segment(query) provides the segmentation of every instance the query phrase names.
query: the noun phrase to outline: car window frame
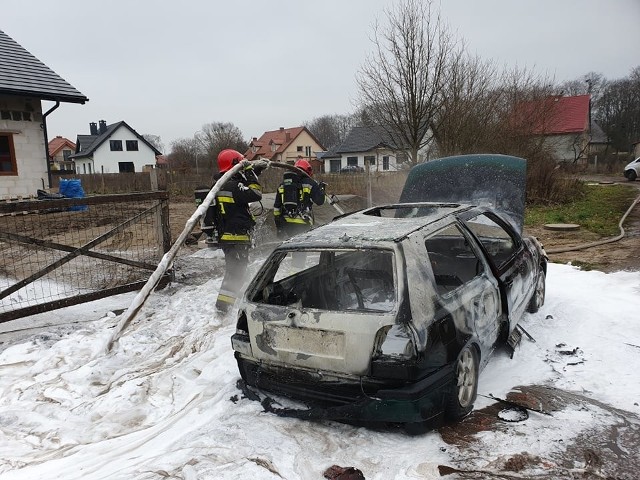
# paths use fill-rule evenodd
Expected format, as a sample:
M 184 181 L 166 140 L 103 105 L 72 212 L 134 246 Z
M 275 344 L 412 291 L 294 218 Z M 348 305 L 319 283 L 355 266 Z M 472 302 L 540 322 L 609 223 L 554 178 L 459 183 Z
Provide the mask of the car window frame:
M 286 281 L 291 277 L 285 277 L 275 282 L 274 280 L 283 261 L 290 254 L 297 253 L 320 253 L 320 262 L 312 268 L 323 268 L 328 265 L 321 265 L 325 254 L 334 254 L 331 263 L 335 262 L 335 254 L 340 252 L 377 251 L 390 255 L 391 267 L 390 273 L 393 292 L 393 301 L 390 309 L 354 308 L 342 308 L 336 309 L 301 306 L 302 309 L 319 310 L 325 312 L 349 314 L 359 313 L 387 315 L 396 312 L 401 301 L 399 280 L 397 271 L 398 263 L 395 249 L 383 246 L 357 247 L 347 247 L 337 248 L 333 246 L 308 246 L 308 247 L 277 249 L 267 259 L 246 290 L 245 299 L 255 305 L 274 307 L 280 306 L 288 308 L 293 304 L 279 305 L 258 300 L 258 296 L 267 288 L 275 284 Z M 297 272 L 293 276 L 297 275 L 301 272 Z
M 482 250 L 483 254 L 489 263 L 495 274 L 499 276 L 510 268 L 519 253 L 521 253 L 524 245 L 521 235 L 515 230 L 511 224 L 492 211 L 491 210 L 473 210 L 465 213 L 465 215 L 460 216 L 460 222 L 464 228 L 473 237 L 475 241 Z M 490 254 L 481 240 L 469 226 L 468 222 L 473 219 L 482 215 L 486 216 L 497 224 L 508 234 L 512 241 L 514 247 L 510 255 L 498 266 L 494 260 L 494 257 Z
M 480 248 L 475 237 L 471 236 L 469 232 L 464 227 L 460 221 L 453 221 L 453 222 L 443 225 L 436 230 L 428 233 L 423 240 L 423 245 L 429 259 L 429 266 L 432 281 L 435 287 L 434 290 L 437 295 L 444 299 L 451 298 L 464 287 L 468 287 L 479 278 L 487 275 L 487 272 L 491 272 L 491 266 L 487 260 L 485 254 Z M 476 259 L 482 267 L 481 271 L 476 272 L 473 277 L 463 282 L 459 285 L 446 292 L 441 292 L 438 287 L 438 283 L 436 277 L 431 260 L 431 252 L 427 246 L 427 241 L 447 229 L 454 226 L 465 240 Z

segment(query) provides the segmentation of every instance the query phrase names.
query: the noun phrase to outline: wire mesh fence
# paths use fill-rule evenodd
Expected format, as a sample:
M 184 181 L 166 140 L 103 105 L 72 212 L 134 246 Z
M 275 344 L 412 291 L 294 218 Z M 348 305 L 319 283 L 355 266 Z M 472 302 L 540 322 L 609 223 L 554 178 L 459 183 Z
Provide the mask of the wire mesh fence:
M 35 201 L 0 203 L 0 322 L 141 288 L 171 245 L 168 215 L 168 196 L 166 191 L 136 194 L 95 196 L 78 199 L 56 199 Z

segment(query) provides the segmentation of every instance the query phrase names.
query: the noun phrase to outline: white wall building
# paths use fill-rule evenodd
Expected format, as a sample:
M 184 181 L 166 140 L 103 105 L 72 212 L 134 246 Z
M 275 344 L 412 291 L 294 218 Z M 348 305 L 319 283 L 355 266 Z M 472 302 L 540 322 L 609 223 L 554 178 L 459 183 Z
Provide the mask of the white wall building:
M 36 196 L 38 189 L 48 189 L 51 185 L 51 166 L 48 160 L 47 115 L 52 114 L 62 102 L 85 104 L 87 98 L 6 34 L 0 30 L 0 198 L 12 198 Z M 56 102 L 43 114 L 42 100 Z
M 395 148 L 393 143 L 383 129 L 378 127 L 366 127 L 362 126 L 352 128 L 342 144 L 323 155 L 324 169 L 325 173 L 337 173 L 341 171 L 354 171 L 385 172 L 396 171 L 400 162 L 406 157 L 406 150 Z
M 156 156 L 162 154 L 158 150 L 126 123 L 122 121 L 109 125 L 102 119 L 98 124 L 90 122 L 90 135 L 78 135 L 76 145 L 76 153 L 68 158 L 76 163 L 76 174 L 109 173 L 121 173 L 140 172 L 144 171 L 144 167 L 154 167 L 156 163 Z

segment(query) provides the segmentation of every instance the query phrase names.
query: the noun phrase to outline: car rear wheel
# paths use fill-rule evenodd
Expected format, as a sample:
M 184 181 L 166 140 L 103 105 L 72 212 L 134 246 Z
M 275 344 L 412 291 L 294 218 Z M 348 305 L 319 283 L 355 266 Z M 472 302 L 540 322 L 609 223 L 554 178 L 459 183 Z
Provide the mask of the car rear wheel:
M 527 309 L 528 313 L 536 313 L 544 303 L 545 298 L 546 282 L 546 277 L 544 271 L 540 270 L 536 283 L 535 291 L 528 304 Z
M 624 172 L 624 176 L 630 181 L 635 181 L 637 177 L 637 176 L 636 172 L 632 169 L 630 169 Z
M 474 348 L 470 346 L 466 346 L 462 351 L 456 361 L 454 371 L 454 384 L 451 391 L 446 409 L 446 417 L 450 420 L 457 420 L 467 415 L 472 409 L 476 397 L 478 384 L 479 368 L 478 356 Z

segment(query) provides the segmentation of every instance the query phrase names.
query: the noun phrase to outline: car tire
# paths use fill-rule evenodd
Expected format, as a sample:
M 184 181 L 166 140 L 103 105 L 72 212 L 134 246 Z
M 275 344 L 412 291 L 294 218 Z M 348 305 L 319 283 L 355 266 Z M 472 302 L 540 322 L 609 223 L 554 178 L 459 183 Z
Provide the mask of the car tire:
M 465 346 L 458 356 L 454 366 L 453 379 L 453 383 L 445 411 L 445 417 L 449 420 L 453 421 L 461 419 L 472 411 L 477 392 L 479 372 L 479 364 L 478 355 L 473 346 Z
M 527 307 L 527 312 L 532 313 L 536 313 L 544 303 L 545 299 L 546 285 L 546 277 L 544 272 L 541 268 L 536 281 L 535 290 L 531 298 Z
M 626 172 L 625 175 L 629 181 L 635 181 L 637 177 L 637 175 L 635 171 L 634 170 L 630 170 Z

